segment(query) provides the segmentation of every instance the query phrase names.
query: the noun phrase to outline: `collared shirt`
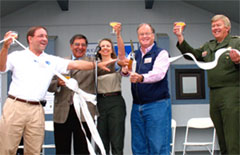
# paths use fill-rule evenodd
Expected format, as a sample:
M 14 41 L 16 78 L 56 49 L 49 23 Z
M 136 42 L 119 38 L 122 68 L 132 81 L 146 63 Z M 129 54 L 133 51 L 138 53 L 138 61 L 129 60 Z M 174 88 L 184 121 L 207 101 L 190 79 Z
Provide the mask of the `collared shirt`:
M 151 50 L 154 45 L 154 42 L 152 45 L 145 49 L 145 54 L 144 53 L 142 48 L 140 48 L 140 50 L 142 53 L 142 57 L 147 53 Z
M 54 73 L 51 71 L 54 70 L 60 73 L 68 73 L 67 67 L 70 61 L 56 56 L 49 55 L 43 52 L 40 56 L 37 56 L 28 50 L 23 50 L 21 51 L 16 51 L 8 55 L 7 60 L 5 73 L 9 70 L 12 71 L 12 81 L 10 85 L 10 88 L 8 93 L 16 97 L 27 100 L 32 101 L 38 101 L 44 98 Z M 42 64 L 42 62 L 46 64 Z
M 153 69 L 146 74 L 141 74 L 144 76 L 144 80 L 143 83 L 153 83 L 162 80 L 165 76 L 168 70 L 170 64 L 169 59 L 169 55 L 167 51 L 166 50 L 162 50 L 159 54 L 155 60 L 153 67 Z M 147 53 L 151 50 L 154 45 L 153 43 L 152 45 L 147 48 L 146 49 L 146 53 L 144 54 L 141 48 L 140 47 L 140 51 L 142 52 L 142 57 Z
M 72 53 L 72 58 L 71 56 L 72 60 L 82 60 L 82 57 L 76 58 Z

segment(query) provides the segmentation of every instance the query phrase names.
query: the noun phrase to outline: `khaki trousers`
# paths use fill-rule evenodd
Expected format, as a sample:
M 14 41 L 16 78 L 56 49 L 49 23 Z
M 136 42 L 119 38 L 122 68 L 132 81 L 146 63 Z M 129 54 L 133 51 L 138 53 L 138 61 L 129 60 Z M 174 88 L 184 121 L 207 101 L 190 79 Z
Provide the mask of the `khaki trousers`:
M 41 104 L 35 105 L 27 103 L 21 102 L 8 98 L 7 99 L 4 105 L 3 110 L 2 116 L 0 120 L 0 155 L 15 155 L 22 136 L 24 137 L 24 155 L 38 155 L 40 154 L 44 138 L 44 128 L 45 124 L 44 111 Z

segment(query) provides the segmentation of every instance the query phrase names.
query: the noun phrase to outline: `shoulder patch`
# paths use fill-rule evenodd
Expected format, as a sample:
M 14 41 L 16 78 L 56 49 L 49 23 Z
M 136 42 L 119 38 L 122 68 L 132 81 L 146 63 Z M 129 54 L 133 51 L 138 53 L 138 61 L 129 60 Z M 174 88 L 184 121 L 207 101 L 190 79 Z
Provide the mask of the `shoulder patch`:
M 240 39 L 240 36 L 234 35 L 236 36 L 232 36 L 232 38 L 236 38 Z
M 214 39 L 213 39 L 208 42 L 212 42 L 216 40 Z
M 201 48 L 205 47 L 204 46 L 204 44 L 199 47 Z

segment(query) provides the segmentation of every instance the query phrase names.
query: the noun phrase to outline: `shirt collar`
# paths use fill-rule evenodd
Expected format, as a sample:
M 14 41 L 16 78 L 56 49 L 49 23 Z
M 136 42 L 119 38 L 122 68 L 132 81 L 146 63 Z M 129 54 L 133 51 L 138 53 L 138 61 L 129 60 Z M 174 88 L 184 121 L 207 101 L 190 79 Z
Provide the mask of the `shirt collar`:
M 35 56 L 38 56 L 34 54 L 33 51 L 32 52 L 28 46 L 27 48 L 26 48 L 28 52 Z M 46 52 L 45 54 L 44 49 L 42 52 L 38 57 L 46 55 Z
M 81 60 L 82 58 L 81 57 L 77 58 L 72 54 L 72 60 Z
M 146 54 L 151 50 L 155 43 L 154 43 L 147 48 L 146 49 L 146 53 L 144 54 L 142 48 L 140 48 L 140 50 L 142 53 L 142 55 L 144 55 Z

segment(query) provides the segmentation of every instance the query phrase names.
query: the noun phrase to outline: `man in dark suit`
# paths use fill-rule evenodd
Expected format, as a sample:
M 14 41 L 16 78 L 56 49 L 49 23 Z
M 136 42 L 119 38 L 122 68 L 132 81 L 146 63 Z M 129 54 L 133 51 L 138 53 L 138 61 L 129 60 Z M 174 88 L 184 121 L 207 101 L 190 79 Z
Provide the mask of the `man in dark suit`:
M 56 147 L 56 154 L 71 154 L 71 138 L 73 134 L 74 154 L 85 154 L 83 155 L 89 154 L 85 137 L 85 135 L 82 130 L 81 125 L 78 118 L 74 108 L 73 101 L 73 96 L 74 92 L 67 88 L 64 82 L 56 77 L 54 77 L 49 87 L 48 91 L 55 93 L 54 106 L 54 135 Z M 88 93 L 95 94 L 94 77 L 94 70 L 83 71 L 77 70 L 73 70 L 65 77 L 73 78 L 77 80 L 79 88 Z M 81 34 L 77 34 L 72 37 L 70 41 L 70 47 L 72 51 L 72 55 L 66 59 L 78 60 L 82 60 L 93 61 L 85 55 L 87 49 L 88 41 L 86 37 Z M 90 139 L 91 135 L 86 122 L 81 111 L 81 121 L 84 128 L 89 139 Z M 95 106 L 91 103 L 87 103 L 90 112 L 93 118 L 96 112 Z

